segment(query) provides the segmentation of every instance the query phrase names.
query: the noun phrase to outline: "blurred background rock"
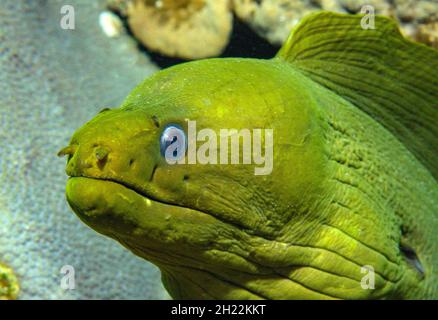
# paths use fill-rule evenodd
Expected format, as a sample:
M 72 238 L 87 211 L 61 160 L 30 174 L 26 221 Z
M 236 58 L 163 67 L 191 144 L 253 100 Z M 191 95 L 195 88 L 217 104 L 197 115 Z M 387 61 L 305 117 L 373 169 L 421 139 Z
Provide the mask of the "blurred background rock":
M 404 34 L 414 40 L 419 41 L 431 46 L 438 48 L 438 0 L 433 0 L 109 0 L 109 7 L 127 19 L 129 27 L 133 34 L 142 44 L 148 48 L 169 56 L 190 59 L 218 56 L 224 51 L 230 38 L 232 14 L 249 25 L 257 34 L 266 39 L 274 46 L 281 46 L 288 36 L 292 28 L 306 15 L 313 12 L 324 10 L 346 13 L 360 13 L 363 6 L 368 5 L 373 6 L 375 13 L 392 17 L 400 23 L 400 28 Z

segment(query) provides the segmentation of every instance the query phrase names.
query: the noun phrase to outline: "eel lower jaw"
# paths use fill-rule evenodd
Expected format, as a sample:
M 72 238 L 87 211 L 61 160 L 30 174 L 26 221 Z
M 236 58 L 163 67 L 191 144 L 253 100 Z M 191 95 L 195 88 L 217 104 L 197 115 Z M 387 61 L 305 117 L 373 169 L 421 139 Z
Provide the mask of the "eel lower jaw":
M 117 225 L 117 229 L 122 224 L 132 224 L 132 227 L 144 227 L 147 219 L 161 217 L 165 220 L 170 220 L 170 215 L 177 212 L 191 209 L 182 207 L 164 202 L 151 197 L 138 189 L 126 183 L 114 179 L 98 177 L 84 176 L 70 176 L 67 182 L 66 193 L 67 201 L 78 216 L 88 224 L 91 222 L 99 222 L 99 227 L 110 226 L 111 220 L 120 220 Z
M 136 247 L 148 248 L 155 252 L 184 250 L 190 252 L 201 250 L 217 239 L 217 230 L 224 227 L 224 223 L 217 219 L 203 212 L 188 208 L 156 201 L 123 184 L 109 180 L 83 176 L 81 177 L 70 177 L 67 182 L 66 193 L 67 200 L 73 210 L 83 222 L 96 231 L 117 240 L 123 244 L 136 244 Z M 153 262 L 147 253 L 144 258 Z
M 146 198 L 125 186 L 117 182 L 91 177 L 77 176 L 79 177 L 70 177 L 67 182 L 66 191 L 66 196 L 68 203 L 81 220 L 92 228 L 101 233 L 108 235 L 113 232 L 119 233 L 135 227 L 135 216 L 133 216 L 136 210 L 131 205 L 137 203 L 144 202 L 145 208 L 150 206 L 151 200 Z

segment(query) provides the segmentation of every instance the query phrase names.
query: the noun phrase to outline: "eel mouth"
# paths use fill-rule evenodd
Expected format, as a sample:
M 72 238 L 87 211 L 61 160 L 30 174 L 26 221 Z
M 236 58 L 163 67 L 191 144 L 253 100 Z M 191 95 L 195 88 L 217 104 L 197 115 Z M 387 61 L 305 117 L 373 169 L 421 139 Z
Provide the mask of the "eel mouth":
M 116 184 L 131 191 L 139 196 L 144 198 L 146 202 L 150 203 L 151 202 L 155 202 L 165 204 L 167 205 L 181 207 L 178 205 L 163 201 L 155 197 L 148 194 L 140 188 L 134 185 L 121 180 L 109 177 L 97 177 L 85 175 L 78 175 L 76 176 L 70 176 L 68 180 L 76 179 L 80 178 L 82 179 L 86 179 L 92 181 L 98 181 L 111 183 Z
M 149 195 L 130 185 L 117 180 L 97 177 L 81 176 L 71 176 L 67 182 L 66 193 L 67 201 L 73 210 L 83 222 L 98 232 L 118 240 L 139 241 L 151 248 L 162 250 L 164 245 L 179 246 L 186 244 L 197 247 L 203 247 L 207 245 L 217 237 L 216 232 L 212 232 L 220 227 L 225 228 L 225 223 L 204 212 L 174 204 L 167 203 Z M 196 237 L 192 234 L 194 230 L 205 230 Z
M 171 208 L 170 211 L 175 212 L 179 211 L 179 216 L 186 217 L 191 220 L 197 219 L 192 217 L 205 216 L 216 221 L 218 223 L 227 225 L 227 226 L 235 228 L 239 230 L 248 231 L 246 226 L 244 224 L 224 218 L 217 214 L 209 210 L 202 210 L 198 208 L 194 208 L 165 200 L 163 200 L 142 188 L 136 185 L 113 177 L 88 175 L 81 173 L 77 175 L 70 175 L 67 184 L 67 200 L 74 211 L 82 218 L 81 213 L 76 211 L 72 197 L 69 197 L 69 184 L 78 179 L 82 179 L 84 181 L 88 181 L 92 184 L 100 183 L 103 186 L 101 190 L 104 194 L 105 186 L 116 185 L 121 189 L 125 189 L 125 192 L 129 191 L 130 197 L 138 198 L 142 198 L 146 205 L 149 213 L 152 210 L 162 210 L 163 214 Z M 96 193 L 95 191 L 95 196 L 100 196 Z M 127 197 L 121 197 L 125 200 Z M 85 199 L 90 197 L 84 196 Z M 88 188 L 84 186 L 86 190 Z M 92 208 L 97 209 L 91 206 Z
M 126 209 L 126 214 L 125 218 L 131 213 L 132 205 L 137 205 L 136 209 L 146 209 L 144 213 L 150 213 L 159 209 L 168 209 L 185 211 L 196 212 L 203 215 L 211 216 L 201 211 L 171 203 L 161 200 L 156 197 L 146 193 L 138 187 L 120 180 L 112 178 L 81 175 L 79 176 L 70 176 L 67 182 L 67 186 L 66 193 L 68 202 L 76 213 L 88 216 L 96 216 L 100 214 L 104 215 L 107 210 L 109 214 L 113 209 Z M 76 212 L 78 208 L 80 212 Z
M 141 200 L 145 203 L 145 207 L 149 207 L 152 203 L 151 199 L 145 196 L 137 190 L 125 184 L 113 179 L 101 178 L 86 176 L 70 176 L 67 182 L 66 195 L 68 203 L 81 220 L 97 231 L 103 233 L 107 233 L 111 230 L 105 230 L 104 226 L 108 226 L 108 222 L 112 220 L 120 220 L 118 224 L 122 226 L 121 222 L 130 220 L 125 218 L 131 216 L 133 209 L 130 205 Z

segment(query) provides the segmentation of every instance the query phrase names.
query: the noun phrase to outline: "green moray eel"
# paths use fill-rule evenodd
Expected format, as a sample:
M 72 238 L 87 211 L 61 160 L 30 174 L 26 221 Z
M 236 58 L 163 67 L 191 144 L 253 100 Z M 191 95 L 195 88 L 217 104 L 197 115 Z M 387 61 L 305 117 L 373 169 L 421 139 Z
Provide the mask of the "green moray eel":
M 116 240 L 135 254 L 151 262 L 160 268 L 164 285 L 173 298 L 182 299 L 438 299 L 438 150 L 438 53 L 427 47 L 408 41 L 401 36 L 395 23 L 377 15 L 374 29 L 362 29 L 360 15 L 343 15 L 323 12 L 308 16 L 295 28 L 277 56 L 269 60 L 234 58 L 201 60 L 178 65 L 158 72 L 138 85 L 118 109 L 105 109 L 74 134 L 69 145 L 59 153 L 68 156 L 66 171 L 69 177 L 66 189 L 68 203 L 81 220 L 98 232 Z M 170 127 L 187 135 L 189 121 L 196 121 L 197 130 L 209 128 L 219 135 L 221 129 L 273 129 L 272 173 L 256 175 L 252 164 L 179 163 L 171 165 L 161 152 L 163 132 Z M 185 145 L 181 144 L 179 159 L 187 157 Z M 267 154 L 267 144 L 261 150 Z

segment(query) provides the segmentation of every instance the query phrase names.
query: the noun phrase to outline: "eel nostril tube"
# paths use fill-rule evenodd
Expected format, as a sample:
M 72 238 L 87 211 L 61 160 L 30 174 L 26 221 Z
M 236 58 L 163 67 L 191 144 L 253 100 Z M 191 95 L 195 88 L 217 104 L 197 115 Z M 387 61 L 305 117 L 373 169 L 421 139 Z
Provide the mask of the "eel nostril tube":
M 69 146 L 62 148 L 57 154 L 58 157 L 62 157 L 66 155 L 72 156 L 75 152 L 76 150 L 76 146 L 72 145 L 69 145 Z

